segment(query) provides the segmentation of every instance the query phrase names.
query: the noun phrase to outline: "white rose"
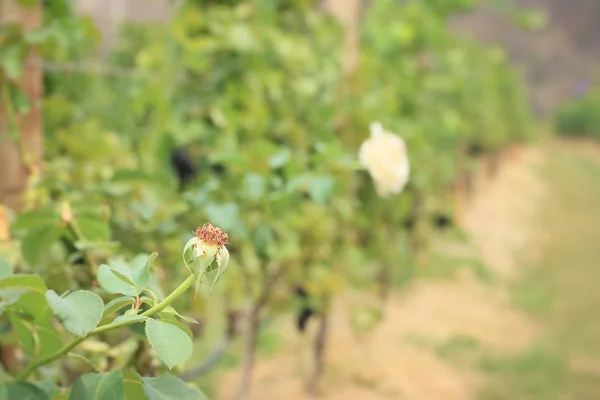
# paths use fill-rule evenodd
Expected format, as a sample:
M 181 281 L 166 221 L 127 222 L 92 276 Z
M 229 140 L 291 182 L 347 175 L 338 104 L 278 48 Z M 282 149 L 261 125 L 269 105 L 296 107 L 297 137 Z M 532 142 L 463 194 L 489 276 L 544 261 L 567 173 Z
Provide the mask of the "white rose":
M 379 196 L 384 197 L 401 192 L 409 180 L 409 173 L 410 171 L 405 142 L 401 137 L 385 130 L 380 122 L 373 122 L 370 127 L 370 138 L 365 141 L 361 146 L 359 152 L 359 162 L 366 168 L 373 179 Z

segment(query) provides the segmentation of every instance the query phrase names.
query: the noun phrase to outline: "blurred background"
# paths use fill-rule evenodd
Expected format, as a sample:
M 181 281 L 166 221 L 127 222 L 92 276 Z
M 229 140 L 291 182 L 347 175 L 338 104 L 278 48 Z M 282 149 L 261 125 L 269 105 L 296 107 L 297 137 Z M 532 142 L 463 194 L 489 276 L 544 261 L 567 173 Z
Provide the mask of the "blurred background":
M 231 264 L 211 294 L 185 295 L 176 306 L 200 322 L 186 324 L 194 338 L 194 355 L 183 365 L 170 371 L 214 399 L 566 399 L 600 399 L 600 325 L 595 324 L 600 278 L 600 92 L 597 81 L 600 58 L 600 3 L 596 0 L 33 0 L 0 0 L 0 267 L 40 275 L 57 293 L 97 287 L 95 272 L 103 262 L 159 252 L 152 289 L 162 298 L 188 273 L 181 261 L 182 248 L 195 229 L 208 221 L 229 233 Z M 76 350 L 89 363 L 76 358 L 54 363 L 44 375 L 59 386 L 68 386 L 84 372 L 131 368 L 143 376 L 155 376 L 166 370 L 140 332 L 133 329 L 126 334 L 105 335 Z M 21 333 L 2 316 L 0 359 L 4 379 L 22 369 Z M 381 189 L 408 159 L 409 181 L 386 194 Z M 376 122 L 397 139 L 379 143 L 371 133 Z M 371 162 L 358 155 L 371 144 Z M 401 154 L 391 151 L 396 142 L 405 150 Z

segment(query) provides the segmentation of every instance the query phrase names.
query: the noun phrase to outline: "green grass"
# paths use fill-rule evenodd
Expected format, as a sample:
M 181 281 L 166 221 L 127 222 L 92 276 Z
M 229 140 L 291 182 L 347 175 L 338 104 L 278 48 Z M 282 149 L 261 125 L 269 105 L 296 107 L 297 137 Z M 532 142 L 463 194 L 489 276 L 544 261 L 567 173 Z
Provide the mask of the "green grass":
M 524 277 L 514 285 L 513 294 L 514 304 L 540 320 L 546 328 L 534 346 L 515 356 L 484 356 L 480 363 L 481 369 L 489 374 L 489 382 L 479 395 L 481 400 L 550 400 L 554 399 L 583 400 L 600 398 L 600 324 L 598 318 L 600 311 L 600 161 L 563 143 L 554 143 L 547 147 L 547 161 L 541 175 L 549 186 L 550 197 L 541 204 L 541 217 L 538 221 L 539 231 L 545 235 L 540 256 L 534 265 L 527 269 Z M 585 371 L 577 370 L 571 366 L 582 358 L 594 367 Z
M 482 348 L 481 345 L 477 339 L 469 336 L 461 335 L 457 335 L 442 343 L 437 344 L 435 348 L 437 355 L 442 358 L 456 362 L 471 363 L 474 358 L 479 356 Z
M 547 348 L 539 347 L 534 347 L 515 357 L 492 357 L 488 356 L 481 359 L 480 364 L 481 369 L 494 377 L 479 394 L 480 400 L 522 400 L 529 399 L 533 400 L 542 399 L 547 400 L 565 398 L 560 396 L 564 391 L 568 374 L 565 368 L 564 356 L 556 353 Z
M 267 356 L 276 354 L 281 347 L 280 344 L 280 337 L 277 332 L 271 329 L 264 328 L 259 331 L 257 342 L 257 351 L 258 355 Z
M 474 256 L 459 256 L 441 253 L 442 252 L 432 252 L 429 257 L 427 268 L 422 271 L 419 271 L 419 275 L 433 280 L 442 279 L 447 279 L 456 275 L 462 269 L 470 269 L 474 276 L 479 279 L 482 283 L 489 284 L 494 284 L 497 279 L 493 271 L 482 262 Z

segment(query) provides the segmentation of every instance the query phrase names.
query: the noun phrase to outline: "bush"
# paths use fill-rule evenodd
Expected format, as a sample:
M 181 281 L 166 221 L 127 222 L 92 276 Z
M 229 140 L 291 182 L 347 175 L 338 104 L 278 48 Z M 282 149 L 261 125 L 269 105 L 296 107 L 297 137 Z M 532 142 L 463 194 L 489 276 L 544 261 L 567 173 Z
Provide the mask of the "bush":
M 600 139 L 600 92 L 591 92 L 582 97 L 569 102 L 558 109 L 554 117 L 554 123 L 556 132 L 564 136 L 585 137 L 590 137 Z
M 472 1 L 377 1 L 370 7 L 364 24 L 360 63 L 353 76 L 344 76 L 338 59 L 342 41 L 338 25 L 306 1 L 189 1 L 170 23 L 131 26 L 124 29 L 110 62 L 131 73 L 99 77 L 84 71 L 49 76 L 44 106 L 47 141 L 44 172 L 28 193 L 31 202 L 15 218 L 10 230 L 16 244 L 6 259 L 9 272 L 0 281 L 0 289 L 18 289 L 12 281 L 24 279 L 47 311 L 51 308 L 65 330 L 50 332 L 47 350 L 36 347 L 35 329 L 48 328 L 53 314 L 38 315 L 17 295 L 1 317 L 6 324 L 6 344 L 15 345 L 15 335 L 25 346 L 24 370 L 13 374 L 19 379 L 44 377 L 36 372 L 94 336 L 99 347 L 128 346 L 126 350 L 99 355 L 92 345 L 77 347 L 77 356 L 125 371 L 122 375 L 86 375 L 89 364 L 54 364 L 50 381 L 67 387 L 74 382 L 71 397 L 103 378 L 123 383 L 126 376 L 143 384 L 147 394 L 155 384 L 177 387 L 180 393 L 190 389 L 167 375 L 148 379 L 178 366 L 185 369 L 195 331 L 193 319 L 174 310 L 194 316 L 213 332 L 224 322 L 227 337 L 236 333 L 234 316 L 247 309 L 251 328 L 246 337 L 245 363 L 251 366 L 257 331 L 266 316 L 305 313 L 308 306 L 316 318 L 324 318 L 334 298 L 349 288 L 383 298 L 391 282 L 410 278 L 413 260 L 426 251 L 432 220 L 452 206 L 451 188 L 457 177 L 472 166 L 466 151 L 473 146 L 491 152 L 530 136 L 530 119 L 525 93 L 501 50 L 485 48 L 450 34 L 447 21 L 452 12 L 472 5 Z M 376 120 L 397 139 L 387 143 L 405 143 L 410 163 L 410 181 L 402 193 L 383 197 L 356 155 Z M 182 262 L 181 252 L 193 229 L 207 220 L 230 234 L 227 251 L 199 266 L 190 265 L 189 247 Z M 49 25 L 66 27 L 70 45 L 52 53 L 61 61 L 87 54 L 91 47 L 83 30 L 66 23 Z M 168 159 L 173 149 L 183 149 L 196 164 L 197 175 L 182 189 L 178 186 Z M 352 308 L 354 329 L 371 330 L 381 317 L 381 302 Z M 92 304 L 94 311 L 81 327 L 79 299 Z M 181 283 L 201 289 L 196 296 L 182 296 Z M 167 343 L 157 340 L 156 330 L 165 330 L 175 339 Z M 225 276 L 218 261 L 228 258 L 230 265 Z M 306 302 L 299 305 L 292 293 L 305 293 Z

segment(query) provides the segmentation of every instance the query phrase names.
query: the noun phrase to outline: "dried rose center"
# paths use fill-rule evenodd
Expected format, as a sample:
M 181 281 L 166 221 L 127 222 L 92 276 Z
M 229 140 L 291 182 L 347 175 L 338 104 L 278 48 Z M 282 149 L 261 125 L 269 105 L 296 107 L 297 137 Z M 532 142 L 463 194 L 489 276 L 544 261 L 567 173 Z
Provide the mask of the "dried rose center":
M 205 223 L 202 227 L 197 228 L 195 235 L 197 238 L 208 244 L 216 246 L 220 248 L 229 243 L 228 240 L 228 234 L 221 229 L 209 223 Z

